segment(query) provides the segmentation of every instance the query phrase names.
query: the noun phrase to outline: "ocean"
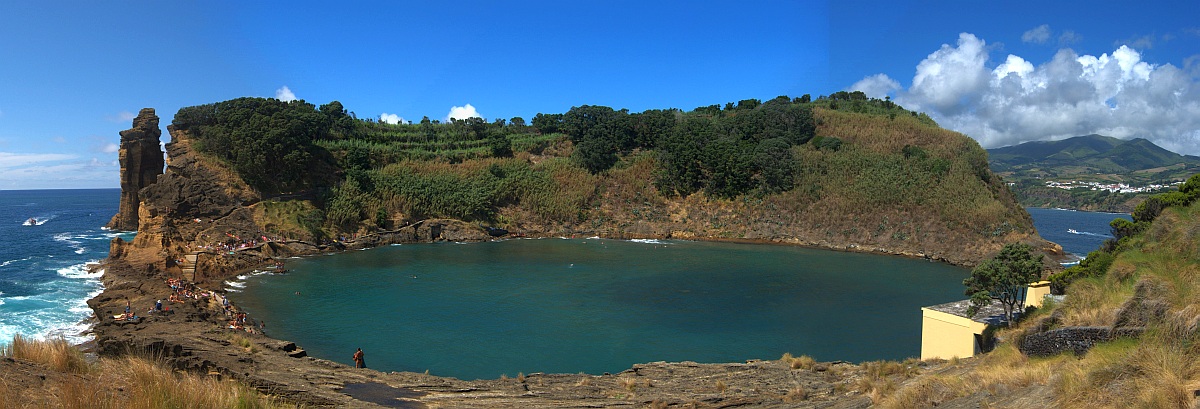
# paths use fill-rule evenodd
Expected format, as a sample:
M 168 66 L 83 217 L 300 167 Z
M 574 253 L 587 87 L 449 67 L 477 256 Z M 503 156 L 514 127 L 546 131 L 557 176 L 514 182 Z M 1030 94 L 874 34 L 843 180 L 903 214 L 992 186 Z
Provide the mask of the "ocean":
M 85 302 L 102 291 L 98 273 L 88 273 L 87 266 L 107 257 L 111 238 L 119 236 L 132 238 L 132 233 L 120 233 L 101 229 L 117 211 L 120 189 L 100 189 L 96 190 L 54 190 L 0 191 L 0 236 L 7 240 L 0 248 L 0 346 L 8 345 L 16 334 L 38 339 L 61 336 L 77 344 L 86 340 L 87 321 L 92 312 Z
M 1083 258 L 1090 252 L 1100 248 L 1104 241 L 1112 238 L 1109 222 L 1117 218 L 1132 220 L 1129 214 L 1117 213 L 1089 212 L 1061 209 L 1026 208 L 1032 217 L 1035 227 L 1043 238 L 1061 245 L 1066 253 L 1074 257 L 1069 262 L 1074 263 Z

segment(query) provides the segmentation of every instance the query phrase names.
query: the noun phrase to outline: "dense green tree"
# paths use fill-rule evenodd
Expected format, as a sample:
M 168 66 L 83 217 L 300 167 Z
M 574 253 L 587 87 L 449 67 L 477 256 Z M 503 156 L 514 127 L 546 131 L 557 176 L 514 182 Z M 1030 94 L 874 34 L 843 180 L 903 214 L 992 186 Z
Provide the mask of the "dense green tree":
M 705 145 L 703 170 L 706 174 L 705 192 L 710 195 L 716 197 L 732 198 L 748 191 L 752 186 L 753 164 L 751 157 L 751 145 L 746 141 L 736 138 L 727 136 L 718 138 Z
M 721 106 L 715 104 L 713 105 L 697 107 L 691 112 L 695 114 L 714 116 L 718 116 L 721 115 Z
M 712 117 L 690 115 L 684 117 L 661 143 L 659 149 L 660 170 L 656 184 L 661 192 L 671 195 L 687 196 L 703 188 L 705 183 L 704 168 L 705 146 L 718 136 Z
M 1004 306 L 1006 323 L 1010 325 L 1014 319 L 1014 310 L 1023 308 L 1027 286 L 1040 277 L 1043 256 L 1040 254 L 1035 257 L 1030 246 L 1022 243 L 1011 243 L 1004 246 L 998 255 L 981 263 L 972 270 L 971 276 L 962 283 L 966 286 L 965 294 L 970 296 L 971 307 L 967 310 L 969 315 L 975 315 L 979 309 L 995 300 L 999 301 Z
M 563 114 L 549 114 L 537 113 L 530 124 L 542 134 L 549 134 L 559 132 L 561 125 Z
M 263 98 L 240 98 L 206 106 L 182 108 L 172 124 L 195 135 L 198 149 L 229 162 L 233 169 L 251 186 L 268 193 L 294 191 L 315 187 L 317 174 L 310 174 L 309 170 L 319 165 L 313 161 L 323 161 L 327 154 L 318 154 L 321 149 L 312 143 L 317 140 L 328 138 L 334 128 L 346 124 L 342 120 L 353 122 L 337 102 L 324 105 L 326 111 L 319 111 L 313 105 L 301 100 L 287 102 Z
M 610 107 L 585 105 L 571 108 L 562 118 L 562 129 L 576 143 L 574 157 L 579 164 L 593 173 L 604 171 L 616 163 L 618 154 L 634 148 L 633 125 L 626 110 L 614 110 Z
M 671 132 L 675 125 L 677 116 L 683 115 L 681 112 L 675 109 L 669 109 L 665 110 L 648 110 L 641 113 L 631 115 L 633 138 L 633 145 L 637 147 L 646 148 L 653 148 L 657 146 L 659 140 L 664 138 Z
M 750 110 L 756 108 L 762 104 L 761 100 L 755 99 L 746 99 L 738 102 L 736 109 L 741 110 Z
M 791 152 L 791 145 L 785 140 L 781 138 L 774 138 L 761 141 L 754 150 L 753 165 L 758 168 L 757 187 L 761 193 L 768 194 L 790 190 L 794 184 L 794 176 L 797 166 Z

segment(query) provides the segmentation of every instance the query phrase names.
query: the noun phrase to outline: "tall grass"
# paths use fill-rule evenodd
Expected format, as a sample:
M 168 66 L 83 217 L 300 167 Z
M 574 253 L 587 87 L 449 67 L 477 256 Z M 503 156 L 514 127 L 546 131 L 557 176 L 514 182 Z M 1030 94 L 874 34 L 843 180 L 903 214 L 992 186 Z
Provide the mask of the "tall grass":
M 89 367 L 82 353 L 64 339 L 60 338 L 41 341 L 27 339 L 17 333 L 9 346 L 0 351 L 0 356 L 16 358 L 46 365 L 52 370 L 69 373 L 86 373 Z
M 19 395 L 6 378 L 0 378 L 0 409 L 33 405 L 38 407 L 93 408 L 105 409 L 212 408 L 273 408 L 290 406 L 271 398 L 262 396 L 252 389 L 237 382 L 172 370 L 162 362 L 132 355 L 118 358 L 102 358 L 92 364 L 85 361 L 80 351 L 62 339 L 43 341 L 29 340 L 17 335 L 10 346 L 0 350 L 0 355 L 44 365 L 52 370 L 66 375 L 46 377 L 38 391 Z M 36 397 L 36 402 L 22 401 L 31 396 Z
M 236 382 L 195 375 L 188 373 L 176 373 L 160 363 L 141 358 L 131 356 L 119 359 L 102 361 L 99 367 L 100 371 L 118 379 L 114 382 L 126 382 L 124 402 L 118 402 L 115 396 L 112 402 L 117 405 L 104 407 L 122 408 L 268 408 L 274 406 L 270 400 L 259 397 L 255 391 Z

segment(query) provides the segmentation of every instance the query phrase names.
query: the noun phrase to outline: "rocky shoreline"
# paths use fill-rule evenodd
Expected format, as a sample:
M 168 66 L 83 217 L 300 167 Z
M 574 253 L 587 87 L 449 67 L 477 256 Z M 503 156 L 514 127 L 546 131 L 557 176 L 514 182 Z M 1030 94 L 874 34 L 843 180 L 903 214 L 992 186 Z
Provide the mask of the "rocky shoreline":
M 819 363 L 799 369 L 784 361 L 750 361 L 746 363 L 709 364 L 660 362 L 637 365 L 621 373 L 600 375 L 535 373 L 507 379 L 465 381 L 416 373 L 384 373 L 306 356 L 300 345 L 228 327 L 229 317 L 215 297 L 184 298 L 183 302 L 167 302 L 174 291 L 166 280 L 179 277 L 178 267 L 157 268 L 163 261 L 154 254 L 114 238 L 112 257 L 94 268 L 103 269 L 104 292 L 88 302 L 98 317 L 93 327 L 95 351 L 107 355 L 137 353 L 160 357 L 177 369 L 235 379 L 266 393 L 294 403 L 312 406 L 367 407 L 598 407 L 727 407 L 731 406 L 784 407 L 867 407 L 872 401 L 853 386 L 864 375 L 861 366 L 847 363 Z M 419 223 L 401 230 L 325 246 L 299 242 L 270 242 L 235 251 L 232 256 L 247 268 L 260 267 L 274 258 L 374 247 L 395 242 L 478 241 L 491 239 L 483 229 L 460 221 L 436 220 Z M 222 295 L 217 285 L 245 270 L 230 269 L 195 282 L 195 293 Z M 134 321 L 112 318 L 123 313 L 127 303 L 140 318 Z M 158 300 L 166 302 L 166 311 L 142 314 Z

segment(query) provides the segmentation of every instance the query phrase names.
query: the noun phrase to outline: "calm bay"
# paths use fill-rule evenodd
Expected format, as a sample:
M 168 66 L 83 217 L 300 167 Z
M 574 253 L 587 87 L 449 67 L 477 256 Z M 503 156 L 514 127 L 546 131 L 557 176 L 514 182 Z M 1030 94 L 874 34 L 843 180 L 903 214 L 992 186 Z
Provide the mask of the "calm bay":
M 356 347 L 365 350 L 367 366 L 382 371 L 428 371 L 435 375 L 472 379 L 537 372 L 595 374 L 621 371 L 637 363 L 657 361 L 737 362 L 749 359 L 774 359 L 786 352 L 827 360 L 901 359 L 919 355 L 921 307 L 963 298 L 961 281 L 970 273 L 965 269 L 927 260 L 782 246 L 676 241 L 627 241 L 592 239 L 542 239 L 463 244 L 449 243 L 404 245 L 287 261 L 288 274 L 259 274 L 231 284 L 232 299 L 265 324 L 268 335 L 297 342 L 313 356 L 349 364 Z

